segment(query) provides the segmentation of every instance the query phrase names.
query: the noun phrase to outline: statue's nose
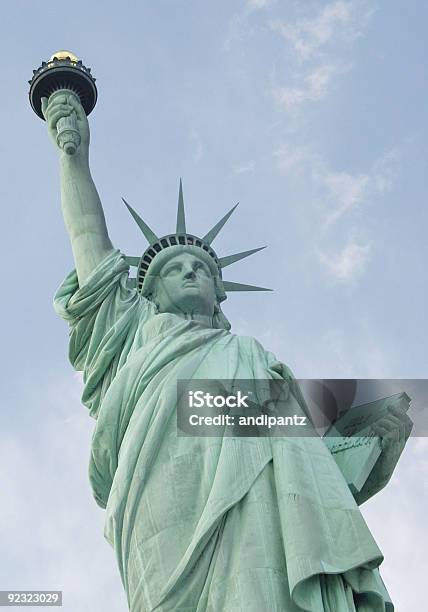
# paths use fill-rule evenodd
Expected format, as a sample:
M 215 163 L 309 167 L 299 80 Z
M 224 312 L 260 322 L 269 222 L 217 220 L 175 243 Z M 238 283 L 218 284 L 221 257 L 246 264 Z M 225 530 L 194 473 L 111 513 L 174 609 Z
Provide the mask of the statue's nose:
M 184 272 L 184 278 L 194 278 L 195 276 L 195 272 L 191 266 L 190 266 L 186 268 Z

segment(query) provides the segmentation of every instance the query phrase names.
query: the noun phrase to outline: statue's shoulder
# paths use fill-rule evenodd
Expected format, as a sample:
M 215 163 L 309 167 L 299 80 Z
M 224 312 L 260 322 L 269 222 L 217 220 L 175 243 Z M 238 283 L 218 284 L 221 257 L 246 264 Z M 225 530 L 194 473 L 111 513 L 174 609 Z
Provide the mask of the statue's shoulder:
M 243 346 L 247 346 L 255 350 L 260 350 L 265 351 L 264 347 L 261 344 L 255 337 L 245 335 L 233 334 L 229 332 L 230 336 L 232 336 L 239 344 Z
M 258 339 L 252 336 L 238 335 L 233 334 L 239 343 L 241 348 L 254 356 L 260 356 L 266 364 L 270 367 L 276 366 L 286 372 L 287 376 L 292 376 L 291 370 L 284 364 L 278 360 L 274 353 L 266 349 Z

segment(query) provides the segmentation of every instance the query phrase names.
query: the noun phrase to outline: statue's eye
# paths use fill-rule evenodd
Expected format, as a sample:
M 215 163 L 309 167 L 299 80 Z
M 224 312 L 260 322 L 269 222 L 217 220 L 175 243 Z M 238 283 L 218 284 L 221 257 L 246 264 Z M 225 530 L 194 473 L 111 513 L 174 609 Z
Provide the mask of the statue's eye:
M 202 262 L 195 262 L 195 263 L 193 266 L 194 271 L 200 271 L 206 274 L 207 274 L 207 272 L 206 268 Z
M 173 274 L 179 272 L 181 268 L 181 265 L 178 263 L 174 264 L 172 264 L 166 267 L 165 271 L 164 269 L 164 274 L 167 275 Z

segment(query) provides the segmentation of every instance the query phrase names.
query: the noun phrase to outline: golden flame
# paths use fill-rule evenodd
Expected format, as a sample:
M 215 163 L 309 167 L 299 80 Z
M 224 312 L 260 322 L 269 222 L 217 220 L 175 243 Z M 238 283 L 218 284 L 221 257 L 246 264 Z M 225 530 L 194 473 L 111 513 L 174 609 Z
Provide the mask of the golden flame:
M 78 63 L 78 58 L 76 55 L 69 51 L 65 50 L 61 50 L 56 52 L 50 57 L 48 63 L 53 62 L 54 58 L 56 58 L 59 60 L 64 60 L 68 58 L 74 63 Z

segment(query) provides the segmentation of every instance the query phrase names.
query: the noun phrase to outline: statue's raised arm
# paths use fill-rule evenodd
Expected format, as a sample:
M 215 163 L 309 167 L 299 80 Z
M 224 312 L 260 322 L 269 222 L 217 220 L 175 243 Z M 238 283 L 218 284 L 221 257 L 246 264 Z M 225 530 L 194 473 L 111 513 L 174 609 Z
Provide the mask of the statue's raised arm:
M 47 123 L 49 133 L 59 154 L 60 166 L 61 200 L 65 224 L 70 237 L 79 283 L 82 284 L 97 265 L 113 248 L 108 233 L 103 210 L 99 196 L 91 175 L 89 164 L 89 151 L 90 133 L 88 121 L 84 109 L 73 94 L 67 95 L 64 91 L 64 95 L 54 96 L 50 99 L 42 98 L 42 111 Z M 63 151 L 57 144 L 57 124 L 60 119 L 68 116 L 75 111 L 77 119 L 77 126 L 81 139 L 80 145 L 73 156 Z

